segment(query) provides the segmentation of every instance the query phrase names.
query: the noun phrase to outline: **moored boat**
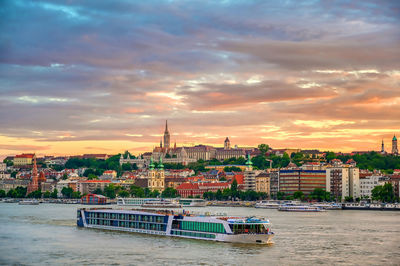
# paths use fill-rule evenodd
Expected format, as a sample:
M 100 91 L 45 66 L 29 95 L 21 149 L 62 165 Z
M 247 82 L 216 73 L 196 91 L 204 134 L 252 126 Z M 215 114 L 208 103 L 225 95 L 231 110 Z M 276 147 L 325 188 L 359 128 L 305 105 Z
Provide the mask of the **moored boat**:
M 285 204 L 281 205 L 280 205 L 278 209 L 279 211 L 296 212 L 320 212 L 325 211 L 325 210 L 319 207 L 307 205 L 286 204 Z
M 260 201 L 255 204 L 255 208 L 274 209 L 278 209 L 280 205 L 279 202 L 271 200 L 263 200 L 261 201 Z
M 339 204 L 335 203 L 316 203 L 311 205 L 312 206 L 318 207 L 326 210 L 341 210 L 342 208 L 343 207 Z
M 275 234 L 271 231 L 269 221 L 263 218 L 249 217 L 237 217 L 194 215 L 184 211 L 181 213 L 175 213 L 172 211 L 148 210 L 123 210 L 100 208 L 87 209 L 83 208 L 77 210 L 77 226 L 82 227 L 131 232 L 147 234 L 170 236 L 186 238 L 239 243 L 244 243 L 265 244 L 272 243 L 272 238 Z
M 35 200 L 28 199 L 27 200 L 23 200 L 19 201 L 19 205 L 39 205 L 39 201 L 34 199 Z
M 203 200 L 205 199 L 189 198 L 181 198 L 183 199 L 179 199 L 179 204 L 183 205 L 181 206 L 184 207 L 205 207 L 207 205 L 207 201 Z
M 176 200 L 170 199 L 150 198 L 118 198 L 117 201 L 117 205 L 124 206 L 135 206 L 147 208 L 181 208 L 182 206 Z

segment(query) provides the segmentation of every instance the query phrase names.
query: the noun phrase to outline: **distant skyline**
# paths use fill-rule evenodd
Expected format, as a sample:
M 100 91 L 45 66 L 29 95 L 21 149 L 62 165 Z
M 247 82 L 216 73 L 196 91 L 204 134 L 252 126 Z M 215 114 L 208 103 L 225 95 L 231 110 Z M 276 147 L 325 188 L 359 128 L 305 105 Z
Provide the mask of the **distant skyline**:
M 172 142 L 179 145 L 206 144 L 222 146 L 224 139 L 229 136 L 232 146 L 255 146 L 263 142 L 275 148 L 305 148 L 348 152 L 355 150 L 380 150 L 382 138 L 389 152 L 393 135 L 400 136 L 400 1 L 227 1 L 50 1 L 33 1 L 5 0 L 0 8 L 0 157 L 26 152 L 61 155 L 91 153 L 116 153 L 126 150 L 136 153 L 148 151 L 159 144 L 167 118 Z

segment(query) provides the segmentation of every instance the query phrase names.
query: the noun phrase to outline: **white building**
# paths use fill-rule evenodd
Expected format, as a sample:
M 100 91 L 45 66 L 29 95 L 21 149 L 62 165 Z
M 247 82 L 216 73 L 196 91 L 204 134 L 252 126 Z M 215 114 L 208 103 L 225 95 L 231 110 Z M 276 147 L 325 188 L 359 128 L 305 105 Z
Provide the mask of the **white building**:
M 330 192 L 337 199 L 341 199 L 341 201 L 345 201 L 345 197 L 351 197 L 355 199 L 360 197 L 360 189 L 359 172 L 359 168 L 348 166 L 350 165 L 334 165 L 336 166 L 326 168 L 326 191 Z
M 380 185 L 384 185 L 385 181 L 381 181 L 382 177 L 381 175 L 370 175 L 372 176 L 367 176 L 363 178 L 360 178 L 360 196 L 362 197 L 366 197 L 371 198 L 372 196 L 372 191 L 375 187 Z
M 6 171 L 7 166 L 6 163 L 0 163 L 0 172 Z

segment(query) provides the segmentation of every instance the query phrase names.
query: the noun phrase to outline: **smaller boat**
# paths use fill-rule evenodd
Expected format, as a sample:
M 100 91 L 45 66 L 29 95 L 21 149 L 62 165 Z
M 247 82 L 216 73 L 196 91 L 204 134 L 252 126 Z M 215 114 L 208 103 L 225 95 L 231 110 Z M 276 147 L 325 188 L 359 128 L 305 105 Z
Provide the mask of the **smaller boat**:
M 207 205 L 207 201 L 203 200 L 205 199 L 189 198 L 181 198 L 183 199 L 179 199 L 179 204 L 180 204 L 184 207 L 205 207 Z
M 271 200 L 272 201 L 264 200 L 259 202 L 258 201 L 255 205 L 255 208 L 273 209 L 278 209 L 280 205 L 279 202 Z
M 170 199 L 150 198 L 118 198 L 117 201 L 117 205 L 122 206 L 134 206 L 148 208 L 181 208 L 182 206 L 176 200 Z
M 285 204 L 281 205 L 280 205 L 278 209 L 279 211 L 298 212 L 320 212 L 325 211 L 325 210 L 319 207 L 307 205 L 286 204 Z
M 35 200 L 23 200 L 19 201 L 19 205 L 39 205 L 39 201 L 34 199 Z
M 146 200 L 141 206 L 141 207 L 148 208 L 181 208 L 182 206 L 176 200 L 168 199 L 152 199 L 150 200 Z
M 310 205 L 313 206 L 317 207 L 327 210 L 341 210 L 342 208 L 342 206 L 336 203 L 317 203 Z

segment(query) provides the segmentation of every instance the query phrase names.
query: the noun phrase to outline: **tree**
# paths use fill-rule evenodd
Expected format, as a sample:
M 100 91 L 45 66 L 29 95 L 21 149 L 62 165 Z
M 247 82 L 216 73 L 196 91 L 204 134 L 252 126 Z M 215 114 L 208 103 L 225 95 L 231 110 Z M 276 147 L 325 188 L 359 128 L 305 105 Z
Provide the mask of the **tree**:
M 225 168 L 224 166 L 224 171 L 227 172 L 242 172 L 241 168 L 234 166 L 231 167 L 227 166 Z
M 93 192 L 93 194 L 97 194 L 102 195 L 104 194 L 103 190 L 100 188 L 96 188 Z
M 316 188 L 310 195 L 310 196 L 312 199 L 316 199 L 318 201 L 329 201 L 331 197 L 328 191 L 327 193 L 324 189 L 320 188 Z
M 54 189 L 50 196 L 52 198 L 56 199 L 58 196 L 58 190 L 56 189 Z
M 297 191 L 295 192 L 294 193 L 293 198 L 296 199 L 298 199 L 303 200 L 304 198 L 304 193 L 301 191 Z
M 43 193 L 43 197 L 46 198 L 50 198 L 51 196 L 51 192 L 50 191 L 46 191 Z
M 123 163 L 125 164 L 122 164 L 121 169 L 122 167 L 122 171 L 132 171 L 132 169 L 133 169 L 131 164 L 127 163 Z
M 65 180 L 69 177 L 68 176 L 67 173 L 64 173 L 62 179 Z
M 155 190 L 151 192 L 150 195 L 151 197 L 156 198 L 160 196 L 160 192 L 157 190 Z
M 261 144 L 257 146 L 259 147 L 258 148 L 263 156 L 264 155 L 266 155 L 264 154 L 268 152 L 270 148 L 269 145 L 265 144 Z
M 175 189 L 171 187 L 167 187 L 161 194 L 161 197 L 164 198 L 175 198 L 179 195 L 176 189 Z
M 61 194 L 66 198 L 70 198 L 72 197 L 73 189 L 70 187 L 63 187 L 61 191 Z
M 346 196 L 345 198 L 345 202 L 353 202 L 353 197 L 349 196 Z
M 81 198 L 81 194 L 80 191 L 73 191 L 71 195 L 71 197 L 76 199 Z
M 99 179 L 97 178 L 99 177 L 94 174 L 90 173 L 88 176 L 88 180 L 92 180 Z
M 0 190 L 0 198 L 2 198 L 6 197 L 6 193 L 5 190 Z
M 393 187 L 391 183 L 387 183 L 382 186 L 377 186 L 371 191 L 373 200 L 378 200 L 384 202 L 392 202 L 396 199 L 395 198 L 393 190 Z
M 285 193 L 283 192 L 279 192 L 281 191 L 277 192 L 277 199 L 279 200 L 283 200 L 285 196 Z
M 215 196 L 216 200 L 222 200 L 222 191 L 219 189 L 218 189 Z
M 116 196 L 116 190 L 114 185 L 112 184 L 109 185 L 104 188 L 104 192 L 105 196 L 106 196 L 111 199 L 114 199 Z
M 34 191 L 27 195 L 29 196 L 26 197 L 30 198 L 34 198 L 38 199 L 42 197 L 42 193 L 40 189 L 39 189 L 35 191 Z
M 128 191 L 124 190 L 120 191 L 118 194 L 119 196 L 124 198 L 129 197 L 130 193 Z
M 231 191 L 232 191 L 231 195 L 234 201 L 239 195 L 238 192 L 238 184 L 236 178 L 234 178 L 231 184 Z
M 141 198 L 145 197 L 145 193 L 143 189 L 143 188 L 133 185 L 130 188 L 130 192 L 133 197 L 136 197 Z

